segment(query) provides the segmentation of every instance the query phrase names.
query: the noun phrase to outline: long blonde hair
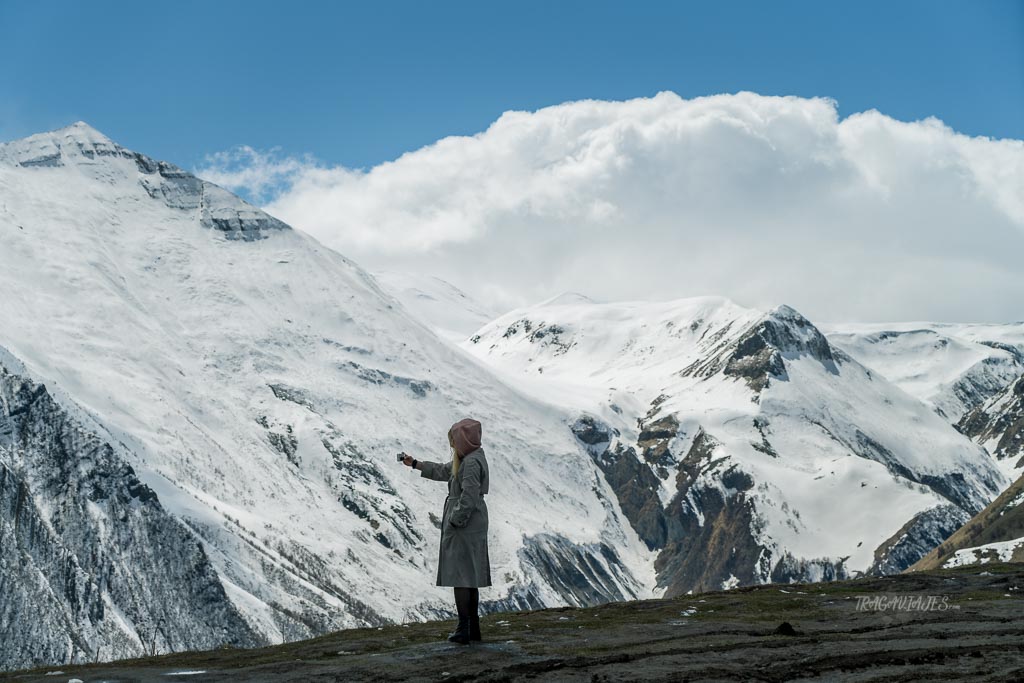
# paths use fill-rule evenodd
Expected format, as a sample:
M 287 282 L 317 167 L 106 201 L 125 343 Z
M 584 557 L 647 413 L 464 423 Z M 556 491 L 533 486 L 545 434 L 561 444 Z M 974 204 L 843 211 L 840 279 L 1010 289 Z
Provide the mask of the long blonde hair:
M 458 471 L 461 459 L 455 446 L 451 435 L 449 435 L 449 442 L 451 450 L 452 456 L 452 477 L 457 476 Z

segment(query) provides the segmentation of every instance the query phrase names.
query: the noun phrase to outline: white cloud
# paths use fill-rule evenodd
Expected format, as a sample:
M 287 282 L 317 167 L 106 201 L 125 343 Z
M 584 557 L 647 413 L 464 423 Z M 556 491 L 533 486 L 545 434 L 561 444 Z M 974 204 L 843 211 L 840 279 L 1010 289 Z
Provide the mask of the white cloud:
M 282 155 L 277 148 L 263 153 L 249 146 L 241 146 L 230 150 L 208 155 L 205 159 L 205 165 L 201 172 L 205 179 L 222 187 L 235 191 L 244 191 L 253 201 L 261 202 L 278 195 L 289 187 L 294 179 L 308 173 L 318 166 L 310 155 L 300 159 Z
M 495 308 L 535 301 L 567 289 L 606 299 L 660 299 L 716 293 L 755 307 L 789 303 L 817 320 L 997 320 L 1024 319 L 1024 141 L 966 137 L 933 119 L 905 124 L 872 110 L 839 121 L 834 101 L 742 93 L 685 100 L 669 92 L 657 96 L 620 102 L 579 101 L 530 112 L 506 112 L 484 132 L 470 137 L 451 137 L 366 171 L 321 167 L 309 160 L 266 158 L 249 149 L 250 162 L 226 154 L 201 173 L 212 180 L 255 189 L 258 195 L 283 182 L 286 188 L 267 205 L 269 211 L 372 269 L 409 270 L 441 276 Z

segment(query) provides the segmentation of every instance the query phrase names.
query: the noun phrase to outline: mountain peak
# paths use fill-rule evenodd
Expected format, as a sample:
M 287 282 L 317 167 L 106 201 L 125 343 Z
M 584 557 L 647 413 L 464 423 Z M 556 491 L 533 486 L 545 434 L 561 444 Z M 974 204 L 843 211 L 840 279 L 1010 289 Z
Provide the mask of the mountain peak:
M 24 138 L 17 139 L 3 144 L 7 146 L 29 146 L 48 140 L 56 144 L 68 145 L 76 143 L 80 145 L 94 145 L 98 144 L 112 146 L 119 146 L 103 133 L 84 121 L 77 121 L 69 125 L 54 130 L 37 133 Z
M 770 315 L 777 318 L 787 320 L 807 320 L 804 316 L 791 306 L 782 303 L 770 311 Z
M 28 136 L 0 143 L 0 146 L 23 146 L 40 140 L 47 139 L 58 141 L 74 140 L 83 141 L 101 141 L 113 144 L 112 140 L 107 136 L 86 122 L 80 120 L 63 127 L 33 134 Z
M 287 229 L 287 225 L 220 187 L 202 180 L 171 163 L 156 160 L 121 146 L 87 123 L 78 121 L 66 127 L 34 135 L 0 145 L 0 164 L 27 169 L 64 169 L 76 175 L 99 180 L 105 189 L 117 187 L 123 192 L 144 191 L 150 199 L 162 202 L 173 209 L 189 212 L 196 212 L 202 225 L 220 231 L 229 239 L 253 240 L 265 237 L 268 231 Z M 47 172 L 44 182 L 53 181 Z
M 546 300 L 537 305 L 540 307 L 564 305 L 589 304 L 596 303 L 595 300 L 581 293 L 570 291 L 565 291 Z
M 66 138 L 85 139 L 101 139 L 110 142 L 110 138 L 86 122 L 79 120 L 69 125 L 54 131 L 51 134 L 55 136 L 61 136 Z
M 105 135 L 82 120 L 68 126 L 51 131 L 36 134 L 0 145 L 0 160 L 6 160 L 21 167 L 56 167 L 65 166 L 70 160 L 83 158 L 91 160 L 99 156 L 126 156 L 131 154 Z

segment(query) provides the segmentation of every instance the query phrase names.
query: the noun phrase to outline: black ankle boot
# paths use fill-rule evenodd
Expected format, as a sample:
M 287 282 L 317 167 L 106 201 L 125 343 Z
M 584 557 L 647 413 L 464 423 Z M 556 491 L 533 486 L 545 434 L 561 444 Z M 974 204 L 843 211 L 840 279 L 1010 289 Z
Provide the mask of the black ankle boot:
M 470 617 L 469 624 L 469 639 L 472 641 L 480 641 L 482 640 L 481 636 L 479 616 L 474 615 Z
M 464 618 L 460 618 L 456 630 L 448 636 L 448 640 L 452 642 L 464 645 L 470 643 L 470 629 L 469 620 Z

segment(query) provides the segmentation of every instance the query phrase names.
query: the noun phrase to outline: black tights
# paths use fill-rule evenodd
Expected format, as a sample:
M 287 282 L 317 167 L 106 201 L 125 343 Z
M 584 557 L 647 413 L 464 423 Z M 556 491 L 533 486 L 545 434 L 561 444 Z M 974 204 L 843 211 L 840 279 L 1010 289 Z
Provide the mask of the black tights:
M 472 587 L 454 587 L 454 594 L 457 610 L 460 620 L 476 618 L 478 614 L 479 596 L 479 592 L 478 588 Z

